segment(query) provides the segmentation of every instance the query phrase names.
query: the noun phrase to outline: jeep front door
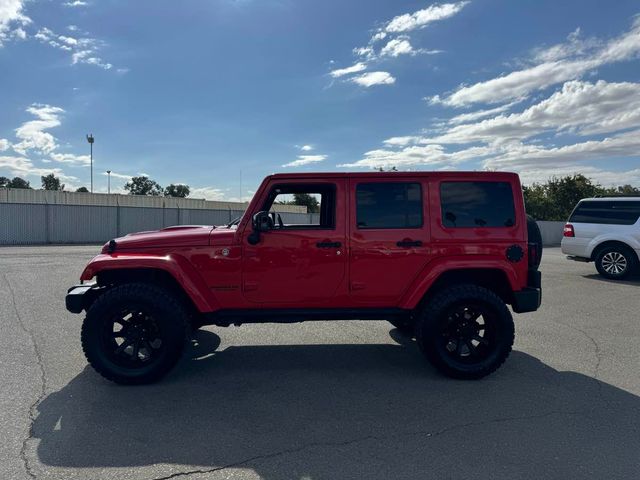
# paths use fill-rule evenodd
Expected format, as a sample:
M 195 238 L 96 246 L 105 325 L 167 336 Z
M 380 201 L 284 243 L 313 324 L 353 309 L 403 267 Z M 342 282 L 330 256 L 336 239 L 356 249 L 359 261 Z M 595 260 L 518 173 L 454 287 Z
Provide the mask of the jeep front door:
M 260 233 L 259 243 L 252 245 L 249 237 L 252 228 L 249 224 L 243 236 L 242 287 L 245 300 L 254 304 L 267 303 L 272 307 L 329 308 L 338 295 L 345 296 L 347 291 L 346 280 L 347 260 L 346 229 L 346 179 L 337 179 L 331 182 L 312 180 L 299 181 L 289 180 L 285 181 L 279 180 L 265 191 L 265 197 L 261 204 L 261 211 L 271 211 L 275 221 L 273 229 Z M 304 210 L 303 204 L 315 213 L 296 213 L 293 209 Z

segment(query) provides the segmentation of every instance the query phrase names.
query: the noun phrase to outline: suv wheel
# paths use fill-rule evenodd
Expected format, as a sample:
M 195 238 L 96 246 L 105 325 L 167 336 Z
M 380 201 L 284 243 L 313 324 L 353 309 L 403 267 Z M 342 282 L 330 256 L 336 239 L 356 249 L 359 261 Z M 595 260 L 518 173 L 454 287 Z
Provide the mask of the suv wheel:
M 628 276 L 635 268 L 637 259 L 635 255 L 630 249 L 623 246 L 614 245 L 604 248 L 597 253 L 595 260 L 596 267 L 601 276 L 610 279 L 622 279 Z
M 461 379 L 476 379 L 481 378 L 495 371 L 506 359 L 510 353 L 514 339 L 514 325 L 510 311 L 501 299 L 490 290 L 474 285 L 459 285 L 439 292 L 427 305 L 422 313 L 416 332 L 418 344 L 429 361 L 441 372 L 448 376 Z
M 126 384 L 140 384 L 153 382 L 167 373 L 179 360 L 186 341 L 188 318 L 184 308 L 166 290 L 153 285 L 137 283 L 118 285 L 107 291 L 96 300 L 88 311 L 82 326 L 81 337 L 83 349 L 87 359 L 94 369 L 104 377 L 117 383 Z

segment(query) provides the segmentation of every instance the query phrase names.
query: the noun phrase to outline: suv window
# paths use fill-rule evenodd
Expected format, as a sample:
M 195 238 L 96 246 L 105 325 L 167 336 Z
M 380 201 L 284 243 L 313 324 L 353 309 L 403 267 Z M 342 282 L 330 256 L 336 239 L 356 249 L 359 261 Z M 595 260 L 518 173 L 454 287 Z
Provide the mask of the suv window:
M 573 212 L 569 220 L 570 222 L 581 223 L 608 224 L 631 225 L 635 224 L 640 216 L 640 201 L 582 201 L 577 206 Z
M 442 182 L 440 188 L 442 222 L 445 227 L 510 227 L 515 225 L 515 209 L 512 189 L 509 182 L 487 182 L 457 181 L 455 182 Z
M 362 183 L 356 186 L 356 216 L 357 228 L 362 229 L 382 228 L 387 229 L 421 228 L 423 224 L 423 210 L 422 191 L 420 183 L 382 182 Z
M 274 219 L 275 229 L 331 229 L 335 228 L 336 192 L 336 184 L 282 184 L 273 186 L 261 210 L 270 211 L 273 205 L 303 205 L 307 207 L 307 213 L 281 212 L 270 212 Z M 282 220 L 282 227 L 277 220 L 279 216 Z

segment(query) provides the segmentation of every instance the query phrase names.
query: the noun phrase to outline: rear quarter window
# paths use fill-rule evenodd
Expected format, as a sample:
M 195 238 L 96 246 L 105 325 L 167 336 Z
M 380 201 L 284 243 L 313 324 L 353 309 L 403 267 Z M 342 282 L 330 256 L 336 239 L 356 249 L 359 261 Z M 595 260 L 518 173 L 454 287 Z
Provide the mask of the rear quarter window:
M 635 224 L 640 216 L 640 201 L 582 201 L 576 207 L 570 217 L 569 222 L 578 223 L 608 224 L 627 225 L 631 225 Z
M 490 182 L 456 181 L 454 182 L 442 182 L 440 186 L 441 209 L 443 225 L 448 228 L 511 227 L 515 225 L 515 208 L 512 188 L 509 182 Z

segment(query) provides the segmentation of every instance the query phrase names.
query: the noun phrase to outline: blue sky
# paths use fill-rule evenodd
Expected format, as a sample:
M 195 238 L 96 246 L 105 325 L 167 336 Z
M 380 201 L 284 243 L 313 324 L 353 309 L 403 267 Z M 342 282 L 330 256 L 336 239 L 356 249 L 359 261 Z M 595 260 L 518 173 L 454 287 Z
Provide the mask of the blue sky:
M 40 175 L 55 172 L 70 189 L 89 184 L 87 132 L 95 134 L 94 165 L 95 191 L 106 191 L 106 169 L 112 170 L 112 191 L 119 191 L 129 176 L 146 173 L 163 185 L 183 182 L 193 187 L 192 197 L 239 199 L 241 174 L 245 200 L 268 173 L 283 171 L 366 171 L 379 166 L 408 170 L 489 169 L 518 171 L 525 182 L 542 181 L 551 176 L 584 172 L 603 184 L 640 183 L 640 5 L 637 1 L 539 1 L 481 0 L 435 3 L 424 1 L 183 0 L 179 2 L 106 0 L 0 0 L 0 176 L 22 176 L 38 187 Z

